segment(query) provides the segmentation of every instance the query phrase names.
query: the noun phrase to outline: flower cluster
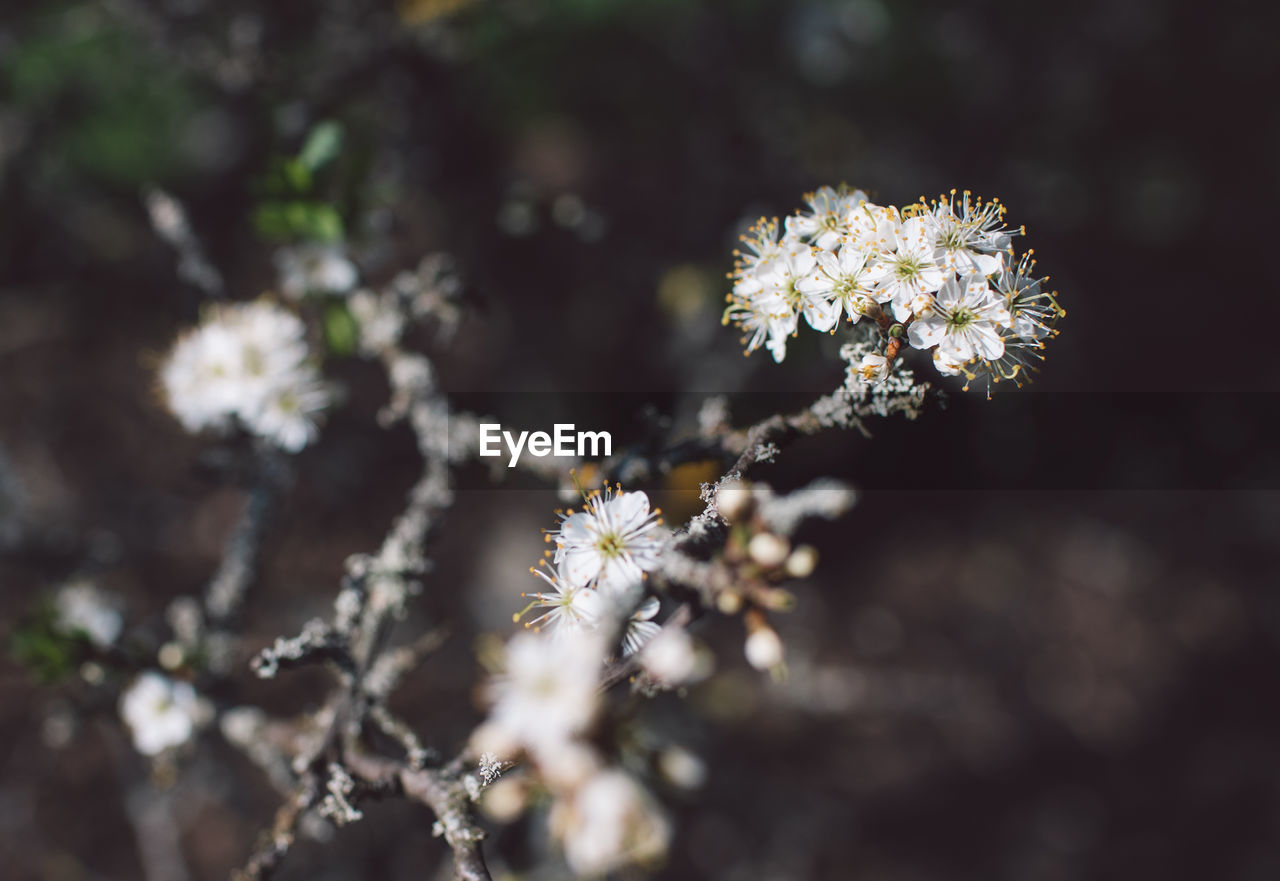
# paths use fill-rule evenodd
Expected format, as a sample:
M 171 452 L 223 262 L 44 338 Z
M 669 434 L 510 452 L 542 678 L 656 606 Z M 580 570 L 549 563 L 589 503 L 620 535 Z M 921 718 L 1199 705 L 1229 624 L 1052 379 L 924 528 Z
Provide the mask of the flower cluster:
M 552 798 L 551 830 L 562 843 L 568 866 L 579 876 L 598 876 L 628 863 L 647 862 L 663 856 L 670 837 L 670 825 L 646 789 L 635 779 L 607 761 L 589 737 L 600 710 L 600 687 L 606 647 L 602 631 L 563 627 L 554 633 L 520 633 L 507 644 L 503 672 L 490 683 L 489 694 L 493 704 L 488 720 L 472 735 L 472 749 L 504 759 L 523 754 Z
M 656 596 L 643 597 L 646 575 L 657 568 L 665 539 L 658 510 L 651 508 L 647 494 L 610 487 L 585 493 L 582 509 L 559 512 L 559 525 L 545 537 L 556 546 L 533 572 L 546 583 L 547 591 L 524 595 L 533 601 L 515 619 L 535 609 L 542 613 L 525 624 L 532 632 L 518 634 L 506 645 L 504 672 L 493 679 L 488 692 L 492 707 L 488 720 L 473 736 L 473 749 L 505 756 L 524 754 L 553 799 L 550 822 L 570 868 L 580 876 L 597 876 L 626 864 L 654 860 L 666 851 L 671 826 L 643 785 L 607 760 L 589 738 L 600 711 L 601 678 L 608 655 L 635 655 L 661 631 L 653 619 L 661 606 Z M 670 677 L 676 681 L 684 671 L 676 668 Z M 678 658 L 667 666 L 679 668 Z
M 797 335 L 802 320 L 815 330 L 833 333 L 842 315 L 850 324 L 869 317 L 886 336 L 884 351 L 869 354 L 850 370 L 860 381 L 877 382 L 888 376 L 904 337 L 916 349 L 932 349 L 935 365 L 942 374 L 1013 379 L 1036 357 L 1062 311 L 1054 297 L 1033 274 L 1034 263 L 1029 254 L 1015 261 L 1011 237 L 1024 231 L 1006 228 L 1002 203 L 955 193 L 900 208 L 871 203 L 863 191 L 824 187 L 806 197 L 807 209 L 784 220 L 762 218 L 743 238 L 745 249 L 737 251 L 732 290 L 723 320 L 741 328 L 747 354 L 764 345 L 779 363 L 785 358 L 787 339 Z
M 298 452 L 317 436 L 316 418 L 330 404 L 330 396 L 315 365 L 310 360 L 305 325 L 295 314 L 266 299 L 210 308 L 200 325 L 179 337 L 160 368 L 160 379 L 166 405 L 188 431 L 215 430 L 226 431 L 235 423 L 289 452 Z

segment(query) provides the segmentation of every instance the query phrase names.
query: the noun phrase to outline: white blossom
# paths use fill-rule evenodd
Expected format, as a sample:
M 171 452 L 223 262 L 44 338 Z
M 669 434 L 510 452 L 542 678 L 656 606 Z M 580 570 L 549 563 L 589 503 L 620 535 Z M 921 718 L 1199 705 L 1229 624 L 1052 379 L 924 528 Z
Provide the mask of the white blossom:
M 866 194 L 859 190 L 850 191 L 843 185 L 836 190 L 826 185 L 803 197 L 810 211 L 787 217 L 785 224 L 787 232 L 795 234 L 822 249 L 830 249 L 843 238 L 852 232 L 852 218 L 866 201 Z
M 1053 325 L 1063 313 L 1052 294 L 1048 293 L 1042 286 L 1048 279 L 1033 277 L 1035 262 L 1028 251 L 1014 268 L 1004 267 L 992 280 L 997 292 L 1004 300 L 1011 317 L 1011 328 L 1015 335 L 1024 341 L 1031 342 L 1045 339 L 1053 333 Z
M 885 356 L 877 353 L 868 353 L 862 357 L 858 365 L 851 365 L 849 369 L 849 375 L 864 383 L 877 383 L 882 382 L 888 377 L 890 370 L 890 363 Z
M 592 491 L 588 496 L 583 510 L 575 512 L 571 509 L 562 515 L 558 530 L 550 535 L 557 547 L 553 561 L 562 565 L 561 572 L 573 585 L 592 584 L 610 598 L 620 597 L 640 582 L 646 572 L 657 567 L 662 544 L 660 511 L 651 510 L 647 495 L 642 492 L 623 492 L 607 486 L 604 491 Z
M 807 250 L 796 234 L 790 232 L 778 240 L 778 220 L 761 218 L 742 239 L 750 252 L 746 254 L 736 250 L 735 282 L 722 323 L 733 323 L 745 332 L 742 340 L 747 354 L 765 344 L 777 363 L 785 358 L 787 338 L 796 332 L 798 318 L 796 301 L 799 295 L 794 286 L 795 281 L 810 271 L 813 265 L 800 255 Z
M 653 861 L 665 854 L 671 835 L 670 824 L 659 810 L 651 795 L 626 773 L 615 769 L 607 769 L 598 772 L 570 796 L 559 801 L 553 810 L 552 823 L 560 835 L 568 865 L 579 876 L 600 876 L 626 864 Z
M 874 300 L 870 292 L 870 275 L 867 252 L 851 242 L 845 242 L 838 251 L 814 250 L 816 268 L 796 285 L 807 297 L 821 297 L 834 306 L 833 325 L 842 310 L 850 322 L 857 322 L 869 309 Z M 830 329 L 828 326 L 814 329 Z
M 605 654 L 596 635 L 580 633 L 554 641 L 541 634 L 523 633 L 511 638 L 506 648 L 506 670 L 491 685 L 493 704 L 490 720 L 530 751 L 552 750 L 586 729 L 595 715 L 597 682 Z
M 521 595 L 532 599 L 531 605 L 525 609 L 547 609 L 538 617 L 528 622 L 525 626 L 537 631 L 544 629 L 554 638 L 560 638 L 568 634 L 594 629 L 598 625 L 603 608 L 602 598 L 596 589 L 583 583 L 574 583 L 566 576 L 562 562 L 552 575 L 531 566 L 530 571 L 548 584 L 553 589 L 548 592 L 527 593 Z M 516 614 L 517 619 L 525 613 Z
M 63 585 L 55 595 L 54 602 L 59 628 L 68 632 L 82 632 L 96 647 L 105 648 L 113 644 L 123 628 L 123 618 L 117 601 L 90 581 L 78 578 Z
M 347 299 L 348 306 L 358 325 L 360 351 L 366 355 L 376 355 L 396 345 L 403 333 L 405 322 L 404 314 L 394 293 L 387 290 L 378 294 L 366 288 L 351 293 Z
M 1026 230 L 1004 226 L 1005 206 L 954 190 L 929 203 L 923 199 L 902 208 L 873 204 L 862 192 L 843 187 L 823 187 L 805 196 L 806 207 L 780 223 L 763 218 L 743 237 L 746 251 L 735 251 L 734 281 L 722 322 L 738 326 L 746 354 L 765 346 L 777 362 L 784 361 L 789 339 L 798 334 L 802 318 L 812 328 L 833 333 L 842 313 L 851 324 L 870 316 L 881 334 L 906 332 L 913 347 L 931 349 L 936 366 L 941 374 L 1015 380 L 1042 359 L 1043 340 L 1056 334 L 1055 322 L 1065 313 L 1043 286 L 1047 279 L 1034 277 L 1030 252 L 1015 261 L 1012 239 Z M 908 374 L 893 369 L 901 348 L 881 343 L 849 361 L 845 387 L 854 398 L 868 392 L 886 398 L 878 390 Z
M 1005 350 L 999 327 L 1008 327 L 1011 319 L 1004 302 L 991 291 L 984 277 L 976 274 L 959 279 L 953 275 L 946 280 L 932 305 L 909 325 L 908 334 L 911 345 L 917 348 L 928 348 L 937 345 L 947 358 L 963 364 L 977 357 L 992 360 L 1000 358 Z
M 984 202 L 981 198 L 973 199 L 967 190 L 962 194 L 957 205 L 955 190 L 948 196 L 944 196 L 935 203 L 930 213 L 925 215 L 932 227 L 935 246 L 934 259 L 945 267 L 962 275 L 979 274 L 985 276 L 998 272 L 1002 266 L 1001 253 L 1010 248 L 1010 237 L 1001 223 L 1005 208 L 998 201 Z
M 287 296 L 296 300 L 310 292 L 325 293 L 343 293 L 355 286 L 358 276 L 357 268 L 343 253 L 339 247 L 319 244 L 305 244 L 278 249 L 274 257 L 281 290 Z
M 769 302 L 782 302 L 786 308 L 778 328 L 788 330 L 782 336 L 781 350 L 785 355 L 785 337 L 795 332 L 798 317 L 802 316 L 815 330 L 827 331 L 834 325 L 840 313 L 833 300 L 820 291 L 806 291 L 800 284 L 817 266 L 813 250 L 793 241 L 787 242 L 783 254 L 773 262 L 771 270 L 757 276 L 762 286 L 761 295 Z
M 896 219 L 882 223 L 877 232 L 876 246 L 878 250 L 876 260 L 868 274 L 876 300 L 881 303 L 891 303 L 893 314 L 898 321 L 908 321 L 920 296 L 937 291 L 944 281 L 944 271 L 934 260 L 934 242 L 931 228 L 923 218 L 917 216 L 900 221 Z
M 796 316 L 775 287 L 766 288 L 760 279 L 753 276 L 740 278 L 735 282 L 729 305 L 724 312 L 723 323 L 733 323 L 743 331 L 742 340 L 746 354 L 750 354 L 762 345 L 767 347 L 776 362 L 781 362 L 785 357 L 787 338 L 796 330 Z
M 187 682 L 173 680 L 157 672 L 149 671 L 141 674 L 121 696 L 119 707 L 121 717 L 131 731 L 135 748 L 144 755 L 153 756 L 186 742 L 192 736 L 204 711 L 195 689 Z
M 747 251 L 735 250 L 735 274 L 739 277 L 748 277 L 756 274 L 770 271 L 775 260 L 782 256 L 785 247 L 778 241 L 779 226 L 776 218 L 770 219 L 761 217 L 740 239 Z
M 330 403 L 330 396 L 309 356 L 304 323 L 291 312 L 266 299 L 212 308 L 199 326 L 181 335 L 160 369 L 160 379 L 167 406 L 189 432 L 207 429 L 225 430 L 234 423 L 290 452 L 296 452 L 316 438 L 316 419 Z

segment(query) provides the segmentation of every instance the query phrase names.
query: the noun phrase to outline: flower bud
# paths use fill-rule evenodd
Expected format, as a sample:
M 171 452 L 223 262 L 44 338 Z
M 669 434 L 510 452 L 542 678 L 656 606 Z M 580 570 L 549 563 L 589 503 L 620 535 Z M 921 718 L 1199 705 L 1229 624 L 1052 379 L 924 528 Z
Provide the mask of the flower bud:
M 743 604 L 742 595 L 733 590 L 723 590 L 716 595 L 716 604 L 718 609 L 722 614 L 729 615 L 737 614 L 741 609 Z
M 749 555 L 754 562 L 763 567 L 772 569 L 781 566 L 787 559 L 790 549 L 789 543 L 783 538 L 770 533 L 759 533 L 751 538 L 747 549 Z
M 731 481 L 721 486 L 717 491 L 715 498 L 716 509 L 723 518 L 731 523 L 739 521 L 748 514 L 752 504 L 752 494 L 749 486 L 740 481 Z
M 684 790 L 692 790 L 700 788 L 705 782 L 707 777 L 707 770 L 705 762 L 695 754 L 681 746 L 672 746 L 664 750 L 658 759 L 658 767 L 663 777 L 670 783 Z
M 505 778 L 495 782 L 485 789 L 479 803 L 480 809 L 487 818 L 501 824 L 507 824 L 515 821 L 526 809 L 528 803 L 525 782 L 517 778 Z
M 171 641 L 164 644 L 157 653 L 157 661 L 163 669 L 170 671 L 178 670 L 185 661 L 185 652 L 180 644 Z
M 755 668 L 759 670 L 770 670 L 778 666 L 783 661 L 783 646 L 781 640 L 775 631 L 767 625 L 762 625 L 750 633 L 745 643 L 744 649 L 747 660 Z
M 785 565 L 785 573 L 792 578 L 805 578 L 812 574 L 816 567 L 818 559 L 818 551 L 810 545 L 803 545 L 796 548 L 787 559 Z

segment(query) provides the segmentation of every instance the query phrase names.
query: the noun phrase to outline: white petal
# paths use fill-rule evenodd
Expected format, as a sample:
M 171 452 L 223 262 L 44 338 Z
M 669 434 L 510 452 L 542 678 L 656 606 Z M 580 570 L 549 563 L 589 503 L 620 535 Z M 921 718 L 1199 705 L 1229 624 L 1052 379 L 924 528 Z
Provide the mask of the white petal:
M 805 302 L 802 310 L 805 318 L 810 325 L 816 330 L 823 332 L 829 331 L 838 321 L 840 311 L 837 303 L 820 300 L 810 299 Z
M 606 506 L 611 523 L 619 533 L 627 533 L 639 528 L 648 517 L 650 512 L 649 500 L 644 492 L 637 491 L 624 493 L 612 499 Z
M 908 327 L 908 340 L 913 347 L 920 349 L 928 348 L 938 344 L 944 335 L 946 326 L 943 319 L 934 315 L 926 315 L 916 318 Z
M 959 283 L 954 275 L 950 275 L 941 285 L 937 292 L 937 301 L 945 308 L 949 310 L 959 305 L 963 300 L 963 291 Z
M 972 329 L 972 340 L 978 354 L 988 360 L 996 360 L 1003 356 L 1005 347 L 1002 339 L 992 326 L 985 323 L 978 323 Z
M 970 330 L 965 330 L 946 334 L 938 345 L 940 349 L 957 361 L 966 362 L 972 359 L 974 355 L 974 348 L 971 338 Z

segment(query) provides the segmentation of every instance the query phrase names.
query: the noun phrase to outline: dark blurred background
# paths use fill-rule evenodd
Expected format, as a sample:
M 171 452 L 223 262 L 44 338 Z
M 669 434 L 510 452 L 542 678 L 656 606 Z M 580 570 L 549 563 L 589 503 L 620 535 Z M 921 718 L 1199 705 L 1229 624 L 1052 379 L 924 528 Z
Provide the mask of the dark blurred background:
M 315 189 L 369 283 L 380 284 L 431 251 L 452 254 L 464 286 L 462 326 L 448 347 L 420 338 L 462 406 L 502 408 L 516 423 L 564 407 L 646 430 L 642 406 L 687 419 L 703 391 L 805 403 L 839 383 L 838 339 L 799 338 L 780 367 L 759 352 L 747 360 L 719 320 L 735 236 L 751 218 L 795 211 L 805 190 L 846 181 L 891 204 L 964 187 L 1006 202 L 1068 312 L 1026 405 L 950 390 L 948 410 L 885 426 L 869 441 L 847 433 L 810 442 L 759 477 L 785 487 L 837 472 L 871 487 L 850 515 L 802 532 L 823 554 L 795 612 L 776 621 L 790 648 L 790 681 L 772 685 L 742 662 L 737 621 L 708 621 L 702 635 L 720 651 L 720 673 L 681 700 L 669 695 L 644 708 L 645 725 L 707 757 L 708 780 L 696 793 L 662 792 L 680 822 L 664 878 L 893 880 L 1280 879 L 1280 600 L 1274 590 L 1280 483 L 1268 422 L 1277 389 L 1272 213 L 1280 188 L 1274 5 L 1120 0 L 1066 4 L 881 0 L 419 0 L 8 2 L 0 16 L 0 515 L 9 530 L 0 564 L 0 636 L 8 636 L 42 593 L 80 572 L 127 599 L 129 626 L 158 631 L 169 600 L 204 588 L 243 496 L 197 464 L 210 440 L 184 436 L 154 395 L 154 362 L 202 303 L 148 223 L 141 194 L 159 185 L 179 198 L 233 298 L 248 299 L 276 285 L 271 254 L 293 235 L 268 223 L 278 167 L 322 120 L 340 124 L 343 150 Z M 41 687 L 9 659 L 0 661 L 0 852 L 6 879 L 141 878 L 134 791 L 141 774 L 99 689 Z M 418 469 L 411 436 L 372 424 L 387 391 L 373 365 L 335 356 L 325 366 L 350 398 L 297 463 L 245 615 L 248 651 L 327 609 L 347 554 L 375 547 Z M 432 552 L 439 561 L 405 633 L 447 620 L 453 639 L 404 687 L 395 704 L 429 741 L 451 752 L 476 720 L 474 637 L 505 629 L 556 499 L 553 488 L 487 489 L 473 472 Z M 192 878 L 222 878 L 242 860 L 279 800 L 260 772 L 210 731 L 177 776 L 179 845 Z M 300 845 L 281 878 L 422 878 L 444 855 L 418 808 L 388 803 L 329 843 Z M 302 674 L 258 684 L 246 671 L 215 697 L 294 714 L 322 699 L 325 677 Z M 534 831 L 494 825 L 492 865 L 516 878 L 537 860 Z M 690 487 L 716 474 L 689 471 L 650 489 L 687 514 Z M 48 735 L 71 704 L 83 718 L 68 738 Z

